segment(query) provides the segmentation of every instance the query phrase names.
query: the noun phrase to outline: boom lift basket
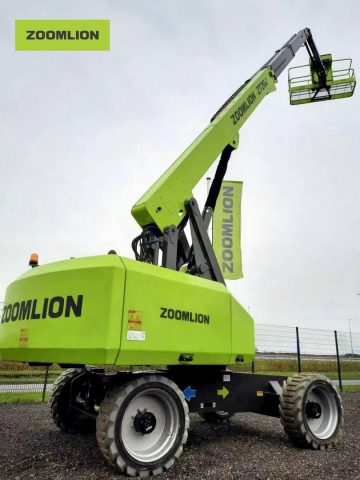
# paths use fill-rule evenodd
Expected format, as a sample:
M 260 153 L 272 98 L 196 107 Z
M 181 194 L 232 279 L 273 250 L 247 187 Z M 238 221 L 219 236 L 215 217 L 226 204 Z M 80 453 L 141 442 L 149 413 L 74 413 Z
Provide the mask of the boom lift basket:
M 331 54 L 320 55 L 326 71 L 326 87 L 320 87 L 319 77 L 314 68 L 312 60 L 309 61 L 309 65 L 294 67 L 289 69 L 288 78 L 290 101 L 290 105 L 295 105 L 327 100 L 351 97 L 355 89 L 356 81 L 351 59 L 346 59 L 332 60 Z

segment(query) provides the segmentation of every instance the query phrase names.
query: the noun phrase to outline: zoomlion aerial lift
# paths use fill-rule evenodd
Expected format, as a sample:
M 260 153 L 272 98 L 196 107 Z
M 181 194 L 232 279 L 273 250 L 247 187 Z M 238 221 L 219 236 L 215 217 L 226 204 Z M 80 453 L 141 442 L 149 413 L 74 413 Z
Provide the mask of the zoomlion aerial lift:
M 71 259 L 40 266 L 35 255 L 30 258 L 31 270 L 22 275 L 7 288 L 0 330 L 0 359 L 27 362 L 31 365 L 49 365 L 55 362 L 68 369 L 54 382 L 51 399 L 51 410 L 56 426 L 65 431 L 83 431 L 96 429 L 98 444 L 106 460 L 119 471 L 131 476 L 155 475 L 169 468 L 181 454 L 188 437 L 189 412 L 197 412 L 208 422 L 224 421 L 236 412 L 251 412 L 280 417 L 286 432 L 295 444 L 322 450 L 338 441 L 343 421 L 341 400 L 328 378 L 314 374 L 299 374 L 290 378 L 232 372 L 227 366 L 252 362 L 255 350 L 253 320 L 227 289 L 207 232 L 229 159 L 239 142 L 238 131 L 268 93 L 274 91 L 277 78 L 304 44 L 310 56 L 309 74 L 289 75 L 290 102 L 296 105 L 352 96 L 355 88 L 355 78 L 350 61 L 335 62 L 330 55 L 319 55 L 309 29 L 305 28 L 290 38 L 286 44 L 229 98 L 213 117 L 209 125 L 134 206 L 131 212 L 143 230 L 132 243 L 136 260 L 120 257 L 112 250 L 107 255 Z M 220 161 L 202 213 L 192 194 L 192 189 L 220 154 Z M 150 371 L 109 371 L 87 365 L 164 366 Z M 185 225 L 190 224 L 191 242 L 186 238 Z

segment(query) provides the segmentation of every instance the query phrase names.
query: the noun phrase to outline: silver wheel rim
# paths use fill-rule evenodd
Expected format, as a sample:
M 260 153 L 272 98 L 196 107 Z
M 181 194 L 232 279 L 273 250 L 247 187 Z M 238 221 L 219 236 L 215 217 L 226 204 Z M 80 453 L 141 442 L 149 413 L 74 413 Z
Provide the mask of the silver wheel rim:
M 308 426 L 312 434 L 318 438 L 324 440 L 330 438 L 334 433 L 336 431 L 339 419 L 339 410 L 336 398 L 336 393 L 331 391 L 327 385 L 316 385 L 310 389 L 307 396 L 306 403 L 313 402 L 319 405 L 321 410 L 321 415 L 317 418 L 313 418 L 307 415 L 306 418 Z
M 139 462 L 147 464 L 157 461 L 165 456 L 172 448 L 176 440 L 180 425 L 180 415 L 178 406 L 171 394 L 164 390 L 159 388 L 151 388 L 140 393 L 131 400 L 123 415 L 119 435 L 125 449 L 132 458 Z M 151 412 L 156 417 L 156 425 L 154 429 L 151 433 L 144 434 L 135 430 L 134 424 L 134 420 L 139 411 Z

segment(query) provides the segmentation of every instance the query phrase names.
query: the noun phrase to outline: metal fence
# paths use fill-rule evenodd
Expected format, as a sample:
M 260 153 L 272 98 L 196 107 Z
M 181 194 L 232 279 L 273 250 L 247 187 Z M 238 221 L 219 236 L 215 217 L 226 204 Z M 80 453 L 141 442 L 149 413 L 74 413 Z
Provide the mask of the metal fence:
M 337 381 L 342 391 L 344 385 L 360 385 L 360 333 L 308 329 L 295 327 L 255 324 L 256 356 L 251 368 L 253 372 L 285 374 L 290 374 L 297 371 L 320 371 Z M 0 403 L 9 403 L 25 401 L 45 401 L 52 384 L 63 369 L 56 365 L 49 367 L 30 367 L 26 364 L 18 362 L 0 361 Z
M 360 333 L 312 329 L 295 327 L 255 324 L 256 352 L 255 360 L 251 369 L 255 373 L 257 361 L 267 359 L 266 369 L 271 365 L 278 370 L 291 367 L 291 371 L 322 371 L 337 382 L 341 391 L 343 391 L 343 385 L 360 385 Z M 272 365 L 268 360 L 273 360 Z M 261 365 L 262 370 L 265 365 Z
M 335 357 L 338 349 L 339 356 L 344 358 L 360 360 L 360 334 L 352 332 L 322 330 L 303 328 L 284 326 L 278 326 L 262 324 L 255 324 L 256 352 L 272 355 L 293 354 L 298 354 L 298 343 L 302 355 L 306 357 Z
M 61 372 L 62 370 L 59 366 L 55 365 L 50 367 L 31 367 L 24 363 L 18 362 L 0 361 L 0 403 L 13 403 L 25 401 L 45 401 L 51 388 L 52 384 Z

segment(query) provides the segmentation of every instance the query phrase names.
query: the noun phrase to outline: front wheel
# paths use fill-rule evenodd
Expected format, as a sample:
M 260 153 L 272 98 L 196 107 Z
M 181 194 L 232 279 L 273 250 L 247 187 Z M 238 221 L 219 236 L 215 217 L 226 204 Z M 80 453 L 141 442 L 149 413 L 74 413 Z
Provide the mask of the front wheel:
M 141 377 L 109 392 L 100 406 L 100 410 L 97 420 L 97 438 L 100 449 L 107 461 L 119 471 L 130 476 L 147 476 L 159 474 L 171 467 L 176 459 L 181 455 L 183 447 L 187 440 L 189 423 L 188 407 L 183 395 L 175 383 L 165 377 L 158 375 L 141 376 Z
M 324 449 L 336 444 L 342 433 L 343 417 L 343 411 L 341 399 L 332 383 L 325 376 L 314 374 L 304 373 L 288 378 L 283 387 L 283 391 L 280 397 L 280 417 L 286 433 L 295 444 L 299 446 L 307 446 L 314 449 Z

